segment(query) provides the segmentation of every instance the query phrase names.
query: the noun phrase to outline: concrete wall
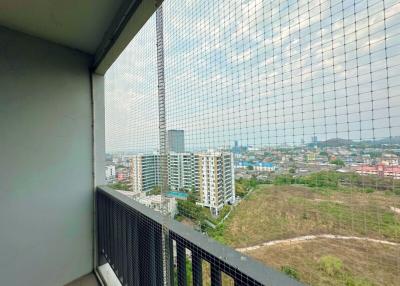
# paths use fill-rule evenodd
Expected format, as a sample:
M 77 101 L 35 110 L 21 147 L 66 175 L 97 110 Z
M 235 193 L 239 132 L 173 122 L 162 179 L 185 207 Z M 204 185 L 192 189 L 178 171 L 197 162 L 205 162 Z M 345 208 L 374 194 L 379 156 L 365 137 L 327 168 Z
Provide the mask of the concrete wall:
M 90 56 L 5 29 L 0 28 L 0 285 L 28 285 L 32 286 L 63 285 L 92 270 L 93 266 L 93 154 L 92 135 L 91 76 L 89 70 Z

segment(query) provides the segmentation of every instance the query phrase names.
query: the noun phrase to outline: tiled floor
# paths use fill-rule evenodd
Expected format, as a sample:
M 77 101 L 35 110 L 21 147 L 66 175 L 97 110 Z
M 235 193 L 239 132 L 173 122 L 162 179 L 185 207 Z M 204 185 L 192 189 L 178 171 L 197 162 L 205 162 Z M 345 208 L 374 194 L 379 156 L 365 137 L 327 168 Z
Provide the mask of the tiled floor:
M 97 280 L 95 275 L 92 273 L 90 273 L 64 286 L 100 286 L 100 285 Z

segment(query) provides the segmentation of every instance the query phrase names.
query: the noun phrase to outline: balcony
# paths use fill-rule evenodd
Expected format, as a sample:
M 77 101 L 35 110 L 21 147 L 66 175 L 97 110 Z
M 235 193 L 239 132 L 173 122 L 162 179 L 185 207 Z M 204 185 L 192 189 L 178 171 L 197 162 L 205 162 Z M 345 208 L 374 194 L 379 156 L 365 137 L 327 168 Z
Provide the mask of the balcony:
M 400 227 L 400 4 L 398 0 L 344 1 L 289 1 L 227 0 L 209 1 L 175 0 L 165 1 L 165 27 L 153 16 L 163 1 L 143 0 L 63 1 L 57 0 L 26 1 L 3 0 L 0 5 L 0 284 L 9 286 L 176 285 L 237 285 L 398 285 L 399 278 Z M 147 180 L 137 180 L 136 185 L 165 195 L 169 186 L 153 190 L 165 177 L 161 157 L 153 154 L 165 152 L 167 129 L 185 133 L 184 164 L 184 176 L 178 176 L 177 186 L 188 186 L 184 202 L 191 206 L 171 219 L 105 186 L 104 168 L 107 162 L 115 167 L 108 179 L 128 188 L 132 187 L 127 158 L 135 153 L 152 154 L 140 164 L 136 161 L 137 174 Z M 216 197 L 207 186 L 216 186 L 215 175 L 224 176 L 226 183 Z M 221 217 L 207 209 L 211 198 L 221 211 Z M 216 160 L 215 149 L 232 155 Z M 116 179 L 115 169 L 124 169 Z M 200 184 L 208 191 L 199 194 Z M 114 156 L 125 160 L 113 162 Z M 232 160 L 241 163 L 237 169 Z

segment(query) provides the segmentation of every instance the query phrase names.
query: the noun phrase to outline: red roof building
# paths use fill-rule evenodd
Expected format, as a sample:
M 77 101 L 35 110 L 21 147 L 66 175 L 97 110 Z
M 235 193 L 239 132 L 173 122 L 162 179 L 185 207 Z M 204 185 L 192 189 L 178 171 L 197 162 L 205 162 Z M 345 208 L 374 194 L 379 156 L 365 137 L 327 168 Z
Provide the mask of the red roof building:
M 383 177 L 383 176 L 392 177 L 395 179 L 400 179 L 400 166 L 398 165 L 394 166 L 390 166 L 382 164 L 377 164 L 379 165 L 372 165 L 374 166 L 368 165 L 360 165 L 354 168 L 356 172 L 360 174 L 364 174 L 377 175 Z

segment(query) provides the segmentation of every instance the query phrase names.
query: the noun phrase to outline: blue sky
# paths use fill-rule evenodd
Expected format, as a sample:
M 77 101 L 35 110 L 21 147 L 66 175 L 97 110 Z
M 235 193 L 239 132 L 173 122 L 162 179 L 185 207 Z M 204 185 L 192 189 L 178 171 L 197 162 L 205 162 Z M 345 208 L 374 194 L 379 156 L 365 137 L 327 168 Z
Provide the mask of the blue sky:
M 187 150 L 207 149 L 230 145 L 236 140 L 245 145 L 264 146 L 292 145 L 307 142 L 315 135 L 321 140 L 338 137 L 355 140 L 368 140 L 400 135 L 400 2 L 379 0 L 337 1 L 311 0 L 301 1 L 223 0 L 205 1 L 185 0 L 166 0 L 163 5 L 164 11 L 165 62 L 167 123 L 168 129 L 184 129 Z M 148 152 L 158 149 L 158 120 L 156 46 L 155 17 L 152 17 L 106 74 L 106 151 L 133 151 Z

